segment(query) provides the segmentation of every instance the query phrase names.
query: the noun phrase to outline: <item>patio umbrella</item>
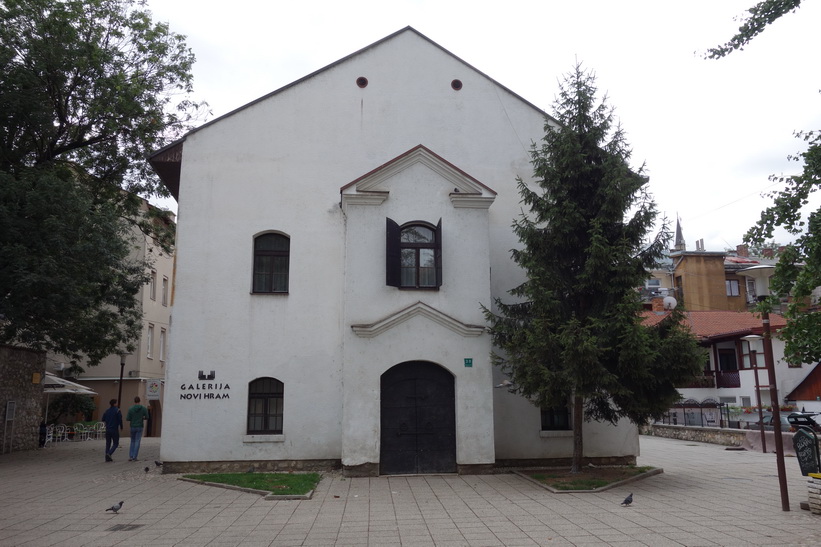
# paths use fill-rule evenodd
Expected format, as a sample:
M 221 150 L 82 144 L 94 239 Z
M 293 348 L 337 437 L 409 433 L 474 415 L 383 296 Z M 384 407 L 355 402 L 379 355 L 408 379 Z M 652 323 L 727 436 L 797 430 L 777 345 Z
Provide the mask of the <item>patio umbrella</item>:
M 43 382 L 44 392 L 47 399 L 44 422 L 48 417 L 49 398 L 51 394 L 71 393 L 81 395 L 97 395 L 97 393 L 87 387 L 59 377 L 50 372 L 46 371 L 45 378 Z

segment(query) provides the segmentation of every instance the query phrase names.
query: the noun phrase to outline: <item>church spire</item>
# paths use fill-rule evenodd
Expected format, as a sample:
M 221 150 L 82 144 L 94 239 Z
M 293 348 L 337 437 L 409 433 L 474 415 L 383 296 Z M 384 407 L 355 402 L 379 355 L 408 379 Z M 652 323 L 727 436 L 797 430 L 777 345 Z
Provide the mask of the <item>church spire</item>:
M 672 251 L 686 251 L 686 245 L 685 241 L 683 237 L 681 223 L 679 218 L 677 215 L 676 229 L 674 246 Z

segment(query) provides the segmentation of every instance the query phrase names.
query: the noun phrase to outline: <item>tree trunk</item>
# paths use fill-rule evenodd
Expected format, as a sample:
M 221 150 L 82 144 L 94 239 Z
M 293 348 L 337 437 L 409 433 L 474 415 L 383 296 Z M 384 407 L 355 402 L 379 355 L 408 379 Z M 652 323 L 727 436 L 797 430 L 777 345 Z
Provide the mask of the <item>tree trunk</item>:
M 583 451 L 583 406 L 583 398 L 578 395 L 574 395 L 573 400 L 573 410 L 572 414 L 573 424 L 573 454 L 571 468 L 571 473 L 578 473 L 582 467 Z

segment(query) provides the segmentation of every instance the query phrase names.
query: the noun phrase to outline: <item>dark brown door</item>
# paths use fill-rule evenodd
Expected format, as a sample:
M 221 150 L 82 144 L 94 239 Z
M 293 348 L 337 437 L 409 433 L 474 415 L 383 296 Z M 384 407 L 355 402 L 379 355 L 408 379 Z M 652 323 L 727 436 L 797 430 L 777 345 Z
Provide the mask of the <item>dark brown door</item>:
M 414 361 L 396 365 L 383 374 L 381 380 L 381 432 L 380 473 L 385 474 L 456 473 L 455 411 L 454 378 L 448 371 L 430 362 Z

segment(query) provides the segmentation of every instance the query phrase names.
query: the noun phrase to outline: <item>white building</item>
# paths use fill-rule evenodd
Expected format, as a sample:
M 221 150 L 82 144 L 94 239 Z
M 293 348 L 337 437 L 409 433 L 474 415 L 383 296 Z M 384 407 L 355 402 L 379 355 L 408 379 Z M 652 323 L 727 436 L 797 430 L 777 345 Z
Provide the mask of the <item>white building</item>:
M 349 474 L 453 472 L 478 472 L 502 463 L 565 461 L 572 455 L 572 434 L 559 416 L 543 424 L 540 409 L 504 389 L 493 389 L 504 377 L 490 365 L 491 342 L 481 309 L 522 281 L 522 273 L 509 257 L 518 242 L 510 226 L 521 210 L 515 177 L 531 178 L 530 145 L 544 136 L 545 113 L 415 31 L 409 27 L 201 127 L 153 155 L 150 161 L 179 202 L 176 285 L 161 454 L 167 471 L 238 466 L 253 461 L 263 468 L 342 465 Z M 585 425 L 585 457 L 598 462 L 633 462 L 639 450 L 636 427 L 593 423 Z

